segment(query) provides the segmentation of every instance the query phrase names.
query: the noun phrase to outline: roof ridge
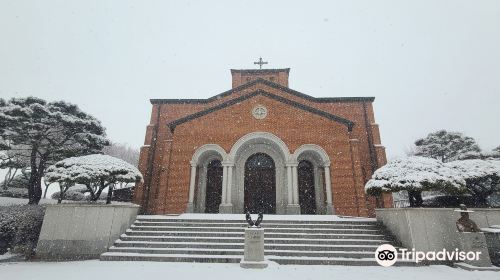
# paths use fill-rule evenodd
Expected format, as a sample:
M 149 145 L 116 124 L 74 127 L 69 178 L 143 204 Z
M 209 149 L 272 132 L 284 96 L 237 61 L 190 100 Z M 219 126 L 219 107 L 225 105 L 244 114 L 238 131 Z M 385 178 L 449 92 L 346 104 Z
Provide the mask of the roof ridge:
M 258 83 L 262 83 L 268 86 L 273 87 L 279 89 L 296 96 L 306 99 L 306 100 L 318 103 L 343 102 L 373 102 L 375 99 L 375 97 L 314 97 L 281 85 L 271 81 L 266 80 L 262 78 L 258 78 L 254 80 L 229 90 L 223 92 L 213 96 L 206 99 L 150 99 L 151 104 L 176 104 L 205 103 L 209 103 L 216 100 L 229 95 L 235 92 L 240 91 L 253 86 Z
M 355 123 L 349 120 L 332 114 L 310 106 L 288 99 L 284 97 L 273 94 L 260 89 L 255 91 L 227 101 L 209 108 L 205 109 L 189 115 L 183 117 L 173 121 L 167 124 L 170 128 L 172 132 L 175 130 L 176 126 L 189 121 L 230 106 L 251 98 L 258 95 L 262 95 L 273 99 L 278 101 L 295 107 L 300 109 L 329 119 L 343 124 L 347 126 L 348 130 L 351 131 Z

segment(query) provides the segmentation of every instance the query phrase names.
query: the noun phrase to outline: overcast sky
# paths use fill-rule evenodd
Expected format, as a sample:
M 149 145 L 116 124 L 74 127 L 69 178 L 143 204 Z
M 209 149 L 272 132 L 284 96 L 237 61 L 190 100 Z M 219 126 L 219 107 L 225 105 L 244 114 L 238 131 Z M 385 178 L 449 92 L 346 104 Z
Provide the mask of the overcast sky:
M 500 145 L 500 1 L 441 1 L 437 0 L 391 1 L 105 1 L 15 1 L 0 0 L 0 96 L 6 98 L 32 95 L 50 100 L 65 100 L 76 104 L 102 121 L 110 138 L 138 148 L 142 145 L 151 110 L 149 98 L 207 98 L 231 88 L 230 68 L 254 68 L 253 62 L 260 56 L 269 61 L 268 68 L 290 67 L 290 88 L 317 97 L 360 96 L 375 96 L 376 121 L 380 124 L 382 140 L 390 157 L 404 154 L 416 139 L 441 128 L 463 132 L 475 138 L 484 150 Z

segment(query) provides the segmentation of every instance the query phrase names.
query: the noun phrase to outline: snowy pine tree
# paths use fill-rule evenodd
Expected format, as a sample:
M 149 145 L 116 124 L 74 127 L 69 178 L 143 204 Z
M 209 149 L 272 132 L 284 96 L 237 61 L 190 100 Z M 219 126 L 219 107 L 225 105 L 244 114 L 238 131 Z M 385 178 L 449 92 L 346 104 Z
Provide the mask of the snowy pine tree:
M 492 161 L 476 159 L 469 160 L 462 160 L 452 161 L 445 164 L 447 166 L 458 171 L 458 173 L 465 181 L 468 192 L 472 195 L 475 200 L 477 205 L 484 207 L 488 205 L 487 200 L 490 195 L 500 190 L 500 167 Z
M 436 132 L 430 133 L 426 138 L 418 139 L 415 143 L 416 147 L 414 153 L 415 156 L 420 156 L 433 158 L 444 162 L 448 162 L 454 160 L 466 158 L 468 159 L 481 157 L 481 151 L 475 140 L 471 137 L 466 136 L 458 132 L 449 132 L 445 130 L 441 130 Z
M 28 191 L 29 195 L 29 204 L 39 204 L 42 194 L 41 180 L 45 172 L 45 167 L 64 158 L 100 152 L 104 146 L 110 144 L 105 136 L 105 129 L 97 119 L 83 112 L 75 105 L 61 101 L 48 103 L 44 100 L 34 97 L 14 98 L 8 101 L 0 101 L 0 138 L 11 143 L 29 155 L 29 165 L 31 173 Z
M 365 191 L 371 195 L 378 195 L 382 192 L 392 192 L 407 191 L 409 196 L 410 207 L 419 207 L 423 202 L 421 194 L 424 191 L 437 190 L 452 193 L 462 193 L 466 192 L 465 181 L 456 170 L 445 165 L 437 159 L 414 156 L 394 160 L 376 170 L 369 181 L 365 184 Z
M 81 184 L 86 186 L 92 201 L 96 201 L 100 196 L 103 190 L 109 186 L 107 203 L 111 202 L 112 193 L 114 184 L 119 183 L 134 183 L 142 180 L 142 176 L 136 167 L 120 159 L 106 155 L 95 154 L 85 156 L 68 158 L 58 162 L 48 168 L 45 178 L 48 182 L 52 183 L 56 182 L 59 183 L 61 190 L 61 195 L 59 202 L 63 199 L 65 193 L 68 189 L 76 184 Z

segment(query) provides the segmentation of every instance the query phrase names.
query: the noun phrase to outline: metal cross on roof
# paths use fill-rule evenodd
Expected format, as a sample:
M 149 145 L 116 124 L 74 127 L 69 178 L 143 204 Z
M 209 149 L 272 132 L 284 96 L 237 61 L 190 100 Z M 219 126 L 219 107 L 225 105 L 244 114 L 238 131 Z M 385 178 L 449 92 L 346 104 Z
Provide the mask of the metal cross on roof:
M 267 64 L 268 64 L 268 62 L 264 62 L 261 57 L 260 57 L 258 62 L 254 62 L 254 64 L 258 64 L 260 67 L 260 69 L 262 69 L 262 65 Z

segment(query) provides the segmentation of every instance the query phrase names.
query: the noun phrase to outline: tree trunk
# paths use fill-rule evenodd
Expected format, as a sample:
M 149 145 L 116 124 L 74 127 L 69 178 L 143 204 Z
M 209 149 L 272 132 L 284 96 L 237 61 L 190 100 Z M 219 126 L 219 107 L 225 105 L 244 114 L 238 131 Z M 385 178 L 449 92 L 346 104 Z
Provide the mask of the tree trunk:
M 411 207 L 421 207 L 423 203 L 423 200 L 421 195 L 421 191 L 414 190 L 408 191 L 408 195 L 410 206 Z
M 110 184 L 108 190 L 107 198 L 106 203 L 107 204 L 111 204 L 113 190 L 113 186 L 114 185 Z
M 38 169 L 38 173 L 37 171 L 36 174 L 35 180 L 36 178 L 35 185 L 33 199 L 34 203 L 32 204 L 38 204 L 42 197 L 42 185 L 41 181 L 43 176 L 44 169 L 43 162 L 41 162 Z
M 43 198 L 45 199 L 47 194 L 48 188 L 50 185 L 45 185 L 45 189 L 43 194 Z
M 36 147 L 33 147 L 31 151 L 30 160 L 30 164 L 31 170 L 29 183 L 28 190 L 28 195 L 29 199 L 28 204 L 38 204 L 38 201 L 36 200 L 35 189 L 36 188 L 37 166 L 36 162 L 37 158 L 37 151 Z

